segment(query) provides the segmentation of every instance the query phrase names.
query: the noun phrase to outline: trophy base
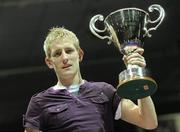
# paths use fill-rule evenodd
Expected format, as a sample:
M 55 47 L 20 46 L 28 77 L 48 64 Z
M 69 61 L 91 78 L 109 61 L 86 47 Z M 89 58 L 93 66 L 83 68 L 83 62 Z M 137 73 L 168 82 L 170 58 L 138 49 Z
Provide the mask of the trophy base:
M 117 93 L 120 97 L 128 99 L 135 100 L 139 99 L 152 95 L 157 90 L 157 86 L 156 82 L 152 78 L 145 76 L 137 76 L 137 72 L 135 75 L 132 71 L 131 74 L 128 74 L 128 79 L 126 74 L 126 78 L 124 78 L 124 80 L 120 80 L 120 82 L 118 86 L 117 87 Z M 129 69 L 124 71 L 120 74 L 121 78 L 122 79 L 122 75 L 125 75 L 124 73 L 128 73 L 130 72 L 128 71 L 133 69 Z M 138 71 L 144 71 L 144 69 L 138 68 Z

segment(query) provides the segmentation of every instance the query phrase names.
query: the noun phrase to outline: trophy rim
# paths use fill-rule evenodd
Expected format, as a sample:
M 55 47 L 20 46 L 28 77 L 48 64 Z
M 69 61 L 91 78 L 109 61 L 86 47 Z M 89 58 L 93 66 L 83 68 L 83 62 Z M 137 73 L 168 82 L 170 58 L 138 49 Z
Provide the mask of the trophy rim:
M 106 15 L 105 22 L 107 20 L 109 16 L 118 12 L 126 10 L 137 10 L 142 12 L 146 14 L 145 15 L 149 16 L 149 14 L 145 11 L 142 9 L 134 7 L 129 7 L 131 8 L 125 8 L 119 9 L 110 13 L 107 17 Z

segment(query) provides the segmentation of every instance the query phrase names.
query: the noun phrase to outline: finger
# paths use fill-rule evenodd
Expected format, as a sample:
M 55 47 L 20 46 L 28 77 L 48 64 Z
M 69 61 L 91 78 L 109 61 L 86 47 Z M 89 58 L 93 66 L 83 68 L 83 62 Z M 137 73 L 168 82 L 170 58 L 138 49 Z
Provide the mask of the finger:
M 144 53 L 144 49 L 140 47 L 134 46 L 126 46 L 124 49 L 124 50 L 126 54 L 137 53 L 143 54 Z
M 137 47 L 136 45 L 134 46 L 128 46 L 124 47 L 124 50 L 126 54 L 130 54 L 131 53 L 138 48 Z
M 132 59 L 126 63 L 128 64 L 137 65 L 143 67 L 147 66 L 146 65 L 146 62 L 143 60 L 139 59 L 135 58 L 137 59 L 134 58 Z
M 142 55 L 144 53 L 144 49 L 139 47 L 134 51 L 134 53 L 138 53 Z
M 141 54 L 137 53 L 133 53 L 131 54 L 125 58 L 127 61 L 133 58 L 137 58 L 144 59 L 144 58 Z
M 140 61 L 138 62 L 144 62 L 145 64 L 145 60 L 141 58 L 131 58 L 131 59 L 127 61 L 127 63 L 131 63 L 132 65 L 132 62 L 136 61 L 134 62 L 136 62 Z
M 123 61 L 126 60 L 127 56 L 128 55 L 124 55 L 122 59 Z
M 125 54 L 122 59 L 124 62 L 127 67 L 127 56 Z
M 139 62 L 133 62 L 134 64 L 132 65 L 137 65 L 144 68 L 145 66 L 146 68 L 146 63 L 141 62 L 137 61 Z

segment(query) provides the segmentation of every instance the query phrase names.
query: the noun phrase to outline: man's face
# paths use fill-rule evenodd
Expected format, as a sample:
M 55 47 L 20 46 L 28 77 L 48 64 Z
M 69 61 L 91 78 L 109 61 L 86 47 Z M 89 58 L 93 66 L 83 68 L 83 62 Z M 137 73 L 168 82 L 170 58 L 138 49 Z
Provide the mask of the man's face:
M 57 75 L 61 78 L 73 77 L 79 70 L 79 62 L 82 58 L 83 57 L 83 53 L 82 51 L 78 51 L 75 47 L 73 42 L 71 41 L 73 40 L 67 40 L 67 39 L 63 41 L 57 40 L 53 42 L 50 48 L 51 51 L 50 58 L 49 58 L 45 61 L 48 61 L 48 65 L 50 68 L 54 68 L 55 71 Z

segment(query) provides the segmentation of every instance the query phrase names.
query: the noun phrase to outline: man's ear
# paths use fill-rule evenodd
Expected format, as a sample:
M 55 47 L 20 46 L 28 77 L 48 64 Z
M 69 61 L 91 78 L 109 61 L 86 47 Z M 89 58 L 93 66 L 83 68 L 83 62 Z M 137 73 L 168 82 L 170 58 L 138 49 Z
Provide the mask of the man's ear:
M 82 49 L 80 47 L 79 52 L 79 61 L 81 62 L 83 59 L 84 53 Z
M 46 65 L 51 69 L 53 69 L 53 64 L 51 59 L 47 57 L 46 56 L 45 61 Z

